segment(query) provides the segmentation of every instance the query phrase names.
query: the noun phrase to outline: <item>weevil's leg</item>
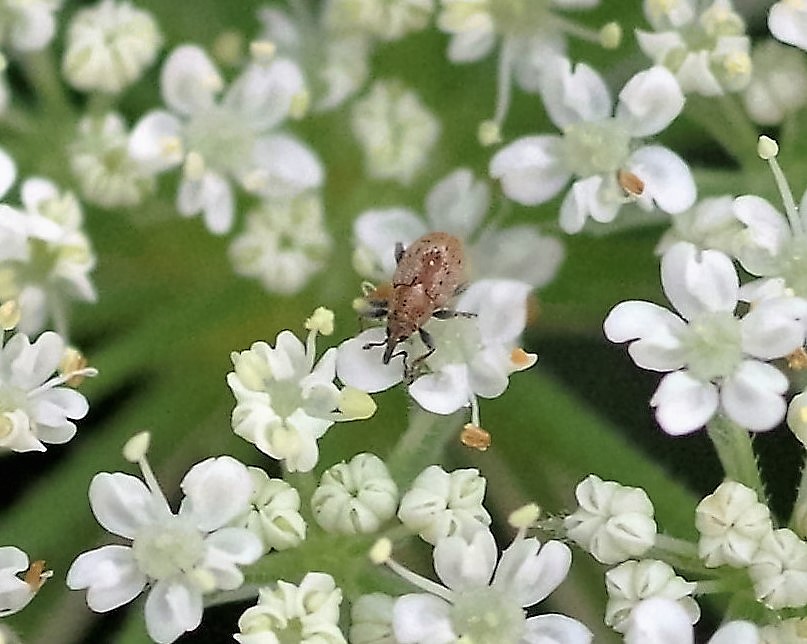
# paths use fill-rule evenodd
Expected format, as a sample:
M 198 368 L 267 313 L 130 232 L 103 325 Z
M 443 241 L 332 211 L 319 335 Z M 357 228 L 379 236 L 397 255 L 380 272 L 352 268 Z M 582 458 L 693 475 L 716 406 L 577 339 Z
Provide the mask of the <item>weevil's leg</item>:
M 432 336 L 428 332 L 421 328 L 419 331 L 419 335 L 423 344 L 427 347 L 428 351 L 414 360 L 405 372 L 407 383 L 411 383 L 415 378 L 420 365 L 434 353 L 436 349 Z
M 432 313 L 432 317 L 443 320 L 459 317 L 468 318 L 473 318 L 478 317 L 476 313 L 452 310 L 453 309 L 438 309 Z
M 453 295 L 455 297 L 460 295 L 466 291 L 469 287 L 469 282 L 465 282 L 460 284 L 455 288 Z
M 396 263 L 400 263 L 404 253 L 404 245 L 400 242 L 396 242 L 394 254 Z
M 385 340 L 374 342 L 367 343 L 362 346 L 363 351 L 364 350 L 368 350 L 375 347 L 379 347 L 384 346 L 388 343 L 387 342 L 386 338 Z

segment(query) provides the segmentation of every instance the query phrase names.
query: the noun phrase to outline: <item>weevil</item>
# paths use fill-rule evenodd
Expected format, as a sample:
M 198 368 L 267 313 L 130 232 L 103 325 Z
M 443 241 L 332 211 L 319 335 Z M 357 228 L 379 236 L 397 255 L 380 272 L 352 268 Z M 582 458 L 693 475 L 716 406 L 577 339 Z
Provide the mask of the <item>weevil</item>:
M 432 232 L 422 236 L 405 249 L 401 243 L 397 243 L 395 249 L 396 268 L 392 278 L 391 291 L 386 298 L 374 297 L 375 293 L 368 293 L 365 317 L 387 318 L 386 337 L 383 341 L 365 344 L 364 349 L 379 346 L 385 346 L 382 362 L 387 365 L 394 356 L 403 355 L 406 378 L 411 379 L 414 368 L 428 358 L 436 349 L 431 335 L 422 328 L 430 318 L 446 319 L 459 316 L 475 318 L 475 314 L 459 312 L 444 307 L 465 288 L 464 257 L 462 242 L 456 237 L 444 232 Z M 411 365 L 407 363 L 407 355 L 404 351 L 394 352 L 397 345 L 412 336 L 417 331 L 428 352 L 417 358 Z

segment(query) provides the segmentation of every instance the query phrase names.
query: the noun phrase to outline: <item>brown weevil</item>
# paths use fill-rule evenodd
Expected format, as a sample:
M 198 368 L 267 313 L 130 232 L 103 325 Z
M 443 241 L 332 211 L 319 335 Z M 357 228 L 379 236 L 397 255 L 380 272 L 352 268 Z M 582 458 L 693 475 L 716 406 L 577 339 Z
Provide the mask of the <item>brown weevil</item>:
M 385 341 L 364 344 L 364 349 L 379 346 L 385 346 L 382 362 L 387 365 L 394 356 L 403 355 L 406 378 L 411 379 L 414 367 L 428 358 L 436 349 L 431 336 L 422 328 L 430 318 L 446 319 L 458 316 L 475 318 L 474 314 L 459 312 L 445 308 L 451 299 L 465 288 L 463 243 L 456 237 L 444 232 L 432 232 L 421 236 L 405 249 L 401 243 L 396 243 L 395 256 L 397 265 L 392 280 L 391 291 L 387 297 L 374 297 L 374 293 L 368 294 L 365 317 L 387 319 Z M 394 354 L 395 347 L 417 331 L 428 351 L 410 365 L 406 363 L 407 354 L 403 351 Z

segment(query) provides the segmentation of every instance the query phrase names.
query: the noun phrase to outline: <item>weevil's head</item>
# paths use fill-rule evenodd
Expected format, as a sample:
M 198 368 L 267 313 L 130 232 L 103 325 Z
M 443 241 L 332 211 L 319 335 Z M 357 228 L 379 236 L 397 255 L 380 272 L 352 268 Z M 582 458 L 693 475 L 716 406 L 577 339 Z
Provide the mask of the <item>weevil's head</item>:
M 389 363 L 398 344 L 409 338 L 429 320 L 434 308 L 432 302 L 421 285 L 399 285 L 395 287 L 390 302 L 387 319 L 387 329 L 386 346 L 383 358 L 384 365 Z

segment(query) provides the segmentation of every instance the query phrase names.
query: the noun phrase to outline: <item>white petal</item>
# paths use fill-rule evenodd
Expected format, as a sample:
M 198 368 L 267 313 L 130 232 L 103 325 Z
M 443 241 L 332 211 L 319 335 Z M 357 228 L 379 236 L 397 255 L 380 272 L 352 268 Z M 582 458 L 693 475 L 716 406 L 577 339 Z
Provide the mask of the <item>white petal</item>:
M 774 428 L 785 417 L 786 405 L 783 395 L 787 390 L 788 380 L 779 370 L 772 366 L 755 360 L 745 360 L 733 374 L 725 379 L 721 388 L 720 397 L 722 406 L 728 416 L 737 423 L 751 431 L 764 431 Z
M 797 297 L 770 298 L 757 303 L 741 321 L 743 351 L 755 357 L 765 360 L 786 356 L 804 343 L 805 323 L 807 316 L 807 301 Z
M 18 13 L 10 31 L 10 37 L 13 47 L 20 51 L 34 51 L 42 49 L 51 41 L 54 35 L 56 26 L 53 14 L 54 8 L 45 2 L 35 2 L 18 5 Z
M 603 326 L 606 337 L 613 342 L 623 342 L 634 340 L 630 345 L 628 350 L 635 363 L 641 368 L 658 371 L 669 371 L 678 369 L 684 366 L 684 353 L 679 338 L 686 325 L 680 318 L 668 310 L 652 303 L 639 301 L 629 301 L 618 304 L 608 315 Z
M 290 198 L 298 195 L 307 190 L 320 187 L 324 179 L 324 169 L 318 157 L 312 150 L 292 136 L 279 134 L 258 139 L 253 146 L 253 169 L 242 180 L 246 189 L 261 196 L 272 198 Z
M 0 572 L 15 574 L 27 570 L 29 566 L 29 560 L 27 554 L 19 548 L 12 546 L 4 546 L 0 548 Z
M 0 198 L 2 198 L 8 191 L 16 179 L 17 173 L 16 165 L 12 157 L 1 148 L 0 149 Z
M 368 343 L 375 343 L 383 341 L 386 336 L 385 328 L 377 327 L 362 332 L 355 338 L 346 341 L 339 346 L 336 361 L 336 371 L 339 378 L 343 383 L 369 393 L 373 393 L 385 390 L 400 382 L 403 378 L 403 364 L 401 356 L 393 357 L 388 365 L 384 365 L 382 361 L 384 345 L 364 350 L 364 345 Z
M 381 270 L 377 271 L 390 280 L 395 270 L 396 265 L 395 256 L 395 248 L 397 243 L 402 243 L 405 247 L 426 232 L 426 228 L 423 222 L 413 211 L 403 208 L 391 208 L 365 211 L 357 218 L 354 224 L 354 236 L 357 246 L 363 248 L 372 255 L 374 264 Z
M 733 312 L 737 305 L 739 290 L 739 280 L 731 259 L 721 252 L 711 250 L 699 251 L 694 245 L 684 242 L 679 242 L 670 247 L 662 258 L 661 267 L 662 284 L 665 293 L 670 301 L 685 319 L 689 320 L 701 313 L 719 311 Z
M 544 101 L 544 105 L 550 118 L 560 130 L 572 124 L 583 121 L 599 121 L 611 116 L 613 103 L 609 90 L 603 79 L 595 70 L 584 63 L 578 63 L 572 72 L 571 63 L 566 57 L 557 57 L 546 65 L 541 81 L 541 95 Z
M 244 528 L 226 527 L 211 533 L 205 541 L 207 547 L 215 549 L 219 553 L 226 556 L 231 562 L 241 565 L 247 565 L 255 562 L 262 555 L 262 547 L 259 539 L 251 532 Z
M 201 622 L 203 607 L 201 593 L 185 584 L 176 582 L 159 581 L 151 590 L 145 603 L 145 613 L 147 632 L 152 639 L 160 644 L 168 644 L 176 639 L 185 632 L 193 630 L 198 627 Z
M 484 231 L 475 243 L 466 251 L 470 257 L 470 264 L 475 276 L 481 277 L 523 281 L 533 287 L 541 287 L 551 282 L 555 276 L 565 256 L 563 243 L 557 238 L 541 234 L 534 226 L 524 224 L 502 229 L 489 229 Z
M 451 38 L 447 54 L 450 61 L 454 63 L 465 63 L 479 60 L 487 55 L 492 49 L 495 43 L 496 35 L 494 31 L 490 28 L 483 27 L 454 34 Z
M 754 623 L 743 621 L 733 621 L 722 625 L 709 641 L 708 644 L 763 644 L 758 629 Z
M 558 541 L 549 541 L 542 546 L 536 539 L 516 539 L 504 552 L 498 565 L 492 585 L 503 590 L 523 607 L 529 607 L 545 599 L 561 584 L 568 574 L 572 559 L 571 548 Z
M 478 314 L 475 321 L 480 333 L 482 343 L 486 345 L 509 344 L 518 338 L 526 327 L 527 307 L 527 299 L 531 286 L 522 281 L 510 280 L 484 279 L 474 282 L 460 297 L 456 303 L 457 310 Z
M 657 66 L 636 74 L 629 80 L 620 93 L 617 109 L 617 117 L 625 120 L 633 137 L 646 137 L 661 132 L 680 114 L 684 104 L 684 96 L 674 76 L 664 67 Z
M 105 612 L 121 606 L 131 601 L 138 596 L 145 586 L 147 578 L 138 568 L 131 548 L 119 545 L 109 545 L 82 554 L 75 560 L 68 571 L 66 582 L 71 589 L 76 590 L 87 588 L 87 605 L 96 612 Z
M 161 88 L 163 99 L 170 108 L 181 114 L 190 115 L 210 107 L 214 104 L 216 95 L 223 85 L 223 81 L 215 66 L 200 47 L 192 45 L 183 45 L 174 49 L 164 64 L 161 73 Z
M 565 232 L 572 234 L 580 232 L 589 216 L 600 223 L 607 223 L 614 220 L 619 211 L 621 204 L 617 201 L 603 200 L 603 177 L 598 175 L 575 181 L 562 202 L 560 214 L 560 226 Z
M 725 93 L 723 88 L 711 69 L 710 51 L 704 50 L 688 52 L 679 67 L 676 76 L 684 93 L 695 93 L 705 96 L 719 96 Z
M 682 213 L 692 207 L 698 194 L 694 180 L 688 165 L 679 156 L 662 146 L 645 146 L 635 151 L 626 162 L 626 168 L 644 182 L 644 195 L 653 200 L 658 208 L 665 212 L 672 214 Z
M 467 367 L 463 364 L 450 364 L 443 367 L 438 371 L 421 376 L 409 386 L 409 392 L 412 397 L 423 409 L 439 414 L 450 414 L 465 406 L 469 406 L 473 393 L 470 386 Z
M 256 131 L 264 131 L 278 125 L 287 115 L 294 97 L 304 91 L 304 80 L 297 64 L 287 59 L 275 59 L 270 65 L 252 64 L 235 80 L 228 90 L 224 102 L 225 106 L 233 110 Z
M 425 642 L 432 644 L 451 644 L 457 641 L 457 637 L 452 630 L 450 618 L 450 605 L 445 601 L 432 595 L 424 594 L 409 594 L 401 597 L 394 604 L 392 622 L 396 641 L 402 644 L 419 644 Z
M 733 205 L 733 212 L 737 219 L 748 227 L 745 235 L 748 244 L 753 246 L 753 251 L 758 251 L 749 258 L 752 265 L 747 268 L 756 274 L 760 274 L 754 265 L 754 255 L 761 251 L 768 255 L 773 256 L 777 255 L 792 236 L 792 232 L 785 216 L 764 199 L 754 195 L 746 195 L 735 198 Z M 745 256 L 749 253 L 743 252 L 740 259 L 745 264 Z
M 233 224 L 235 200 L 229 181 L 215 172 L 205 172 L 201 179 L 194 181 L 184 178 L 180 184 L 177 196 L 177 211 L 182 215 L 189 217 L 201 212 L 207 229 L 215 235 L 222 235 L 230 230 Z
M 677 602 L 670 599 L 659 597 L 654 597 L 639 602 L 632 610 L 629 618 L 624 640 L 625 644 L 691 644 L 694 640 L 693 630 L 689 616 L 682 606 Z
M 110 532 L 130 539 L 134 538 L 142 526 L 153 523 L 161 514 L 169 512 L 167 506 L 161 507 L 141 480 L 133 476 L 118 472 L 114 473 L 102 472 L 94 476 L 89 487 L 89 497 L 91 508 L 99 523 Z
M 546 202 L 555 196 L 569 180 L 572 175 L 565 168 L 562 161 L 562 140 L 559 136 L 549 135 L 523 137 L 498 151 L 491 161 L 489 170 L 490 176 L 501 180 L 503 190 L 508 197 L 524 205 L 535 205 Z
M 660 32 L 647 32 L 636 28 L 635 32 L 637 43 L 644 54 L 653 60 L 657 64 L 662 64 L 670 51 L 679 48 L 686 48 L 686 44 L 680 34 L 674 31 Z
M 252 480 L 246 466 L 232 457 L 222 456 L 217 458 L 209 458 L 193 466 L 182 480 L 181 487 L 186 496 L 196 526 L 207 533 L 224 526 L 236 516 L 247 511 L 253 487 Z
M 182 161 L 183 153 L 180 143 L 181 124 L 175 116 L 165 111 L 158 110 L 149 112 L 142 118 L 138 122 L 130 134 L 128 151 L 130 156 L 153 172 L 159 172 L 178 165 Z
M 429 193 L 426 200 L 426 213 L 433 230 L 448 232 L 462 239 L 468 239 L 482 221 L 488 209 L 490 192 L 487 183 L 476 179 L 470 170 L 463 168 L 454 171 L 437 183 Z
M 771 7 L 768 17 L 768 26 L 771 33 L 775 38 L 785 43 L 794 45 L 807 51 L 807 13 L 802 4 L 781 1 L 776 3 Z
M 718 393 L 714 384 L 701 382 L 682 371 L 676 371 L 666 375 L 661 381 L 650 402 L 651 406 L 656 407 L 656 418 L 663 430 L 669 434 L 676 435 L 690 433 L 704 426 L 717 410 L 718 404 Z
M 52 181 L 39 177 L 32 177 L 24 181 L 21 187 L 21 200 L 25 208 L 29 212 L 37 212 L 41 202 L 52 199 L 57 198 L 59 194 L 57 187 Z
M 496 564 L 498 549 L 492 534 L 486 529 L 480 529 L 474 533 L 469 542 L 459 536 L 450 536 L 439 540 L 434 549 L 433 554 L 435 571 L 442 582 L 449 588 L 458 592 L 486 586 L 490 583 Z
M 556 614 L 544 614 L 526 619 L 525 632 L 522 638 L 523 644 L 590 644 L 593 639 L 593 634 L 584 624 L 567 616 Z

